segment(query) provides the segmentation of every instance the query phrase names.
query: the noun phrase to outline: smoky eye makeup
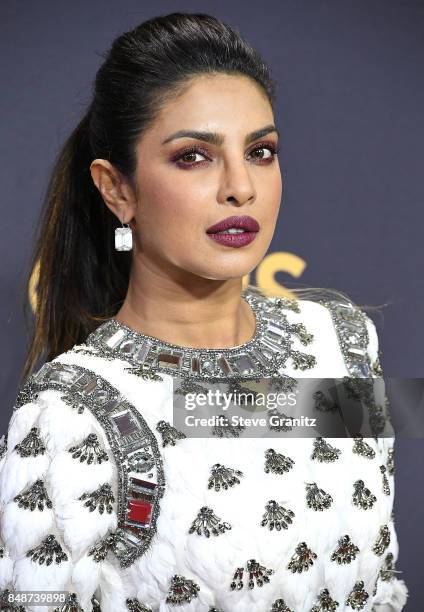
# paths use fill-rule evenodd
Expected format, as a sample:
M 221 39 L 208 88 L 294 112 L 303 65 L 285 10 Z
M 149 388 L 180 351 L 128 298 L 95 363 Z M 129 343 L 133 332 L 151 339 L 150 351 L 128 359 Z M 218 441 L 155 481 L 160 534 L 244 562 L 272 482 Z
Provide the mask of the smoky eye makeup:
M 196 167 L 200 165 L 203 165 L 209 161 L 212 161 L 212 156 L 207 149 L 197 145 L 190 145 L 179 150 L 170 157 L 171 161 L 180 167 Z M 280 147 L 273 142 L 269 141 L 257 143 L 248 150 L 247 157 L 253 157 L 255 160 L 255 152 L 268 150 L 270 154 L 266 157 L 260 156 L 256 157 L 256 164 L 263 165 L 268 165 L 274 161 L 275 157 L 280 152 Z M 196 161 L 196 156 L 203 156 L 205 159 Z

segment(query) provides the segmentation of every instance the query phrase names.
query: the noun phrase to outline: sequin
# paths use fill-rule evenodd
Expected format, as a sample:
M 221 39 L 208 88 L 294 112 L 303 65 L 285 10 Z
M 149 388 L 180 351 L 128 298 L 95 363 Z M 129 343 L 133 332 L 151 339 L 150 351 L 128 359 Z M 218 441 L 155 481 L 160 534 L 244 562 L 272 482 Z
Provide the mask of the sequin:
M 52 503 L 45 488 L 43 481 L 39 479 L 24 492 L 14 497 L 14 500 L 20 508 L 24 508 L 33 511 L 36 509 L 40 511 L 44 511 L 45 507 L 51 509 L 52 507 Z
M 317 437 L 313 443 L 313 451 L 311 457 L 312 460 L 319 460 L 317 461 L 328 463 L 336 461 L 339 457 L 341 453 L 341 450 L 329 444 L 326 440 L 321 437 Z
M 321 511 L 330 508 L 333 500 L 332 496 L 324 491 L 324 490 L 318 487 L 316 483 L 306 483 L 306 502 L 308 507 L 316 511 Z
M 261 522 L 261 526 L 266 527 L 271 531 L 275 529 L 279 532 L 282 528 L 287 529 L 290 524 L 292 524 L 295 513 L 291 510 L 279 504 L 274 500 L 270 500 L 266 505 L 266 509 Z
M 47 566 L 52 565 L 53 561 L 57 564 L 68 560 L 68 557 L 56 539 L 54 535 L 50 534 L 41 543 L 41 544 L 34 548 L 29 550 L 26 554 L 26 556 L 31 558 L 32 561 L 37 562 L 41 565 L 45 564 Z
M 356 557 L 359 552 L 359 548 L 352 542 L 350 536 L 346 534 L 339 539 L 337 547 L 331 556 L 331 561 L 336 561 L 339 565 L 351 563 Z
M 352 501 L 355 506 L 361 508 L 365 510 L 372 508 L 377 499 L 375 495 L 365 486 L 364 481 L 360 479 L 354 482 L 354 491 L 352 497 Z
M 41 454 L 44 455 L 46 448 L 40 437 L 38 428 L 33 427 L 24 439 L 20 443 L 15 446 L 15 449 L 21 457 L 36 457 Z
M 85 493 L 79 497 L 79 500 L 86 500 L 84 504 L 89 510 L 91 513 L 97 509 L 100 514 L 102 514 L 106 511 L 110 515 L 113 510 L 112 504 L 115 500 L 110 484 L 102 484 L 98 489 L 89 493 Z
M 189 534 L 195 533 L 198 535 L 204 535 L 209 538 L 211 534 L 217 536 L 232 528 L 228 522 L 223 521 L 217 516 L 215 514 L 211 508 L 203 506 L 198 513 L 191 526 L 189 529 Z
M 108 461 L 109 459 L 107 454 L 101 447 L 96 434 L 93 433 L 88 435 L 86 439 L 82 441 L 79 445 L 73 446 L 69 449 L 69 451 L 74 459 L 79 459 L 80 463 L 86 462 L 88 465 L 93 464 L 100 464 L 104 461 Z
M 300 542 L 296 547 L 295 552 L 292 556 L 286 568 L 290 570 L 294 573 L 300 573 L 309 569 L 313 564 L 315 559 L 317 558 L 317 554 L 310 549 L 305 542 Z
M 328 588 L 323 588 L 319 594 L 316 604 L 312 607 L 310 612 L 335 612 L 335 611 L 339 604 L 337 601 L 331 598 Z
M 375 554 L 379 556 L 383 555 L 386 550 L 390 544 L 391 538 L 390 530 L 387 524 L 380 526 L 378 537 L 373 545 L 372 549 Z
M 349 594 L 346 600 L 346 605 L 351 607 L 355 610 L 360 610 L 364 608 L 369 597 L 368 593 L 364 589 L 364 581 L 357 581 L 354 586 L 352 590 Z
M 388 479 L 386 473 L 386 467 L 383 463 L 383 465 L 380 465 L 380 470 L 382 475 L 383 487 L 383 491 L 386 495 L 390 495 L 390 488 Z
M 240 479 L 243 475 L 242 471 L 227 467 L 220 464 L 214 464 L 211 469 L 211 474 L 208 480 L 208 489 L 214 489 L 215 491 L 226 490 L 230 487 L 240 484 Z
M 368 443 L 364 441 L 362 435 L 358 435 L 360 436 L 354 437 L 354 443 L 352 448 L 352 452 L 356 454 L 360 455 L 366 458 L 372 459 L 375 458 L 375 452 L 372 448 Z
M 162 440 L 162 447 L 165 447 L 169 445 L 175 446 L 177 440 L 186 438 L 186 435 L 182 432 L 179 431 L 173 426 L 169 423 L 161 419 L 156 426 L 157 431 L 161 434 Z
M 294 465 L 295 461 L 289 457 L 275 451 L 274 449 L 270 448 L 265 453 L 265 465 L 264 469 L 266 473 L 271 472 L 277 474 L 283 474 L 291 469 Z
M 171 582 L 166 599 L 166 603 L 173 605 L 181 605 L 185 603 L 190 603 L 192 599 L 198 597 L 198 592 L 200 591 L 200 587 L 192 580 L 176 574 L 172 577 Z
M 249 589 L 253 589 L 256 586 L 262 587 L 266 583 L 270 582 L 269 576 L 273 574 L 274 570 L 261 565 L 255 559 L 251 559 L 246 562 L 246 567 L 241 567 L 237 568 L 234 574 L 233 579 L 230 585 L 230 590 L 240 590 L 244 587 L 243 578 L 244 570 L 248 575 L 248 581 L 247 585 Z

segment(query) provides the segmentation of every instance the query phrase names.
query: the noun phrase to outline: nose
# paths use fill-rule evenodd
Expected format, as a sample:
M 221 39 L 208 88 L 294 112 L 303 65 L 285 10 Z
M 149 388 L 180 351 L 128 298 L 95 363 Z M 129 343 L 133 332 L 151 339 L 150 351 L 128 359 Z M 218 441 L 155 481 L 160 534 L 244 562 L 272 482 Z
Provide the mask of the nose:
M 223 170 L 222 180 L 218 196 L 218 202 L 229 202 L 237 206 L 241 206 L 251 201 L 252 202 L 255 200 L 256 194 L 255 188 L 247 166 L 247 162 L 243 159 L 229 162 Z

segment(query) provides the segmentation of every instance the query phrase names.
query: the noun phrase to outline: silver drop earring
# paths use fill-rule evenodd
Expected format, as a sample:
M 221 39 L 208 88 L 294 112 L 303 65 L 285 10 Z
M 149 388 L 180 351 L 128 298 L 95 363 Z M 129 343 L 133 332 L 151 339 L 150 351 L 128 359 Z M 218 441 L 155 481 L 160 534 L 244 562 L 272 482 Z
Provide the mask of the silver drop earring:
M 121 220 L 122 227 L 115 228 L 115 249 L 118 251 L 130 251 L 132 248 L 132 230 L 127 223 L 125 228 Z

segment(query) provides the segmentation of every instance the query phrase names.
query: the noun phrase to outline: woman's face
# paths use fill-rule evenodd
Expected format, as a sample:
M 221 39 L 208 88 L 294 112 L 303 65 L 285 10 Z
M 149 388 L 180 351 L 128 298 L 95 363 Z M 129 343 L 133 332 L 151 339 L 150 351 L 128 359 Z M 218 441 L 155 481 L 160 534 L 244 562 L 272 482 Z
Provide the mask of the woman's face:
M 137 167 L 135 175 L 138 200 L 132 223 L 135 236 L 134 257 L 141 257 L 148 266 L 160 266 L 162 270 L 173 268 L 205 278 L 222 280 L 241 277 L 253 270 L 266 254 L 274 232 L 282 194 L 282 181 L 278 159 L 274 153 L 278 146 L 272 109 L 266 97 L 255 83 L 244 77 L 223 75 L 197 77 L 179 97 L 167 103 L 148 131 L 144 132 L 137 145 Z M 247 216 L 257 222 L 259 229 L 255 232 L 220 235 L 207 233 L 208 228 L 231 216 Z M 182 136 L 181 131 L 199 132 L 218 135 L 218 141 L 212 141 L 210 136 Z M 251 135 L 265 128 L 265 134 Z

